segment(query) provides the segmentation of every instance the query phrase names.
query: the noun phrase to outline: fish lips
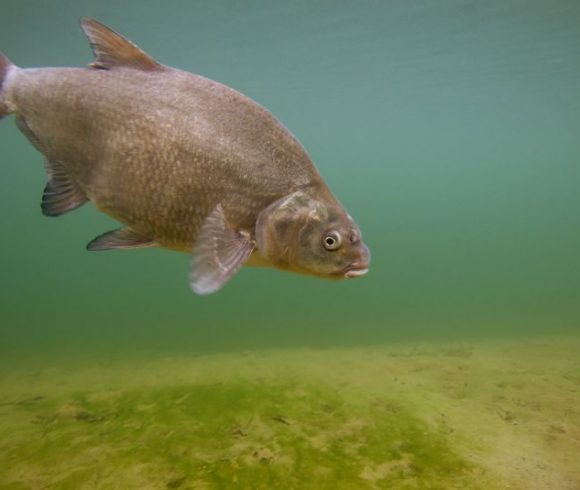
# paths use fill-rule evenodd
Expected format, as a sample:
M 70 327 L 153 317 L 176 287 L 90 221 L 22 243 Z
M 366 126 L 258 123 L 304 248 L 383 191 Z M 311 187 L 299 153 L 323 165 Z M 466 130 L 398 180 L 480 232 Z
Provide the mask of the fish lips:
M 342 272 L 343 278 L 350 278 L 359 277 L 367 274 L 368 270 L 368 264 L 352 264 L 346 268 Z
M 362 276 L 368 273 L 370 262 L 370 252 L 367 246 L 363 244 L 362 245 L 357 255 L 351 263 L 341 271 L 341 276 L 345 278 L 353 278 Z

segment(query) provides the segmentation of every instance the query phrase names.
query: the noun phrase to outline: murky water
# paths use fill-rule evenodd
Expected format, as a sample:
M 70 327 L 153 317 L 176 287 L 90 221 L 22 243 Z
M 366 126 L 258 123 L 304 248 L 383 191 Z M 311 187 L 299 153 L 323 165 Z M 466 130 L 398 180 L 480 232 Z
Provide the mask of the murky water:
M 208 76 L 240 90 L 270 109 L 303 142 L 328 184 L 358 222 L 374 255 L 370 274 L 358 280 L 331 282 L 269 270 L 244 270 L 218 294 L 202 299 L 187 288 L 188 255 L 159 250 L 91 254 L 85 251 L 86 242 L 117 225 L 89 205 L 58 219 L 43 218 L 38 207 L 45 180 L 41 157 L 15 128 L 12 116 L 0 121 L 0 356 L 0 488 L 274 488 L 330 488 L 580 488 L 580 410 L 580 142 L 580 4 L 570 0 L 545 1 L 237 2 L 115 2 L 6 0 L 1 5 L 0 50 L 21 66 L 81 66 L 91 61 L 91 51 L 77 24 L 79 16 L 94 16 L 129 37 L 161 62 Z

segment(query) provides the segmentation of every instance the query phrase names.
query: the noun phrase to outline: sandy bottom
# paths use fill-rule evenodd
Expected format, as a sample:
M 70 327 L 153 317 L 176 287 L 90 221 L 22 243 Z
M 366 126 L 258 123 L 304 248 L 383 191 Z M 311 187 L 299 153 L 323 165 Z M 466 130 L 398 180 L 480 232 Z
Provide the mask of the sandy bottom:
M 544 341 L 383 346 L 361 349 L 303 350 L 82 363 L 76 365 L 2 370 L 0 381 L 0 489 L 89 489 L 93 488 L 130 489 L 481 489 L 580 489 L 580 339 L 554 342 Z

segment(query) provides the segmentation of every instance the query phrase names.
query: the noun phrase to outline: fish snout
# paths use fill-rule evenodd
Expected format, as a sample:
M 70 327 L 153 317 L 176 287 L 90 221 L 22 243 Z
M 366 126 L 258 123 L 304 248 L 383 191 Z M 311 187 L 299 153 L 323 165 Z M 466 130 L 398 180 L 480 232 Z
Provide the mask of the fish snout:
M 370 263 L 370 252 L 368 248 L 365 244 L 361 244 L 360 251 L 356 260 L 347 266 L 344 270 L 344 277 L 349 278 L 358 277 L 366 274 L 368 271 Z

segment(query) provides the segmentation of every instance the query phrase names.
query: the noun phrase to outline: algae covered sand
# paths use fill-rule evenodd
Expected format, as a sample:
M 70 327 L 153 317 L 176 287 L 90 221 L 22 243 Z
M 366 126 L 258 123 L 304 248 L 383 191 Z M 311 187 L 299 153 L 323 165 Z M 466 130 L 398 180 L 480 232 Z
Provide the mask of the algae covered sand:
M 0 385 L 0 488 L 51 488 L 332 489 L 494 489 L 579 489 L 580 485 L 580 341 L 550 342 L 537 341 L 528 343 L 442 344 L 407 345 L 352 349 L 281 351 L 208 356 L 126 360 L 4 370 Z

